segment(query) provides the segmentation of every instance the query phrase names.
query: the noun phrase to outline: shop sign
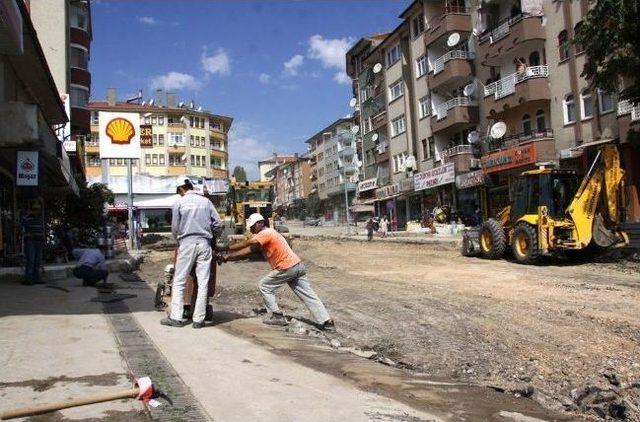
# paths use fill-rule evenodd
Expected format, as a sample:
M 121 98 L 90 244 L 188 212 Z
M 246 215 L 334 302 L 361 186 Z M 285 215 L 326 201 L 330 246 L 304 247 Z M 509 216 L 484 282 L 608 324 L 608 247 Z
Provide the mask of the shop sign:
M 140 125 L 140 146 L 143 148 L 149 148 L 153 147 L 152 138 L 152 125 L 148 124 L 143 124 L 145 125 Z
M 372 179 L 367 179 L 362 181 L 358 183 L 358 190 L 359 192 L 363 192 L 371 190 L 377 188 L 377 178 L 370 178 Z
M 136 159 L 140 158 L 141 153 L 140 142 L 140 116 L 138 113 L 106 112 L 99 112 L 99 134 L 100 158 L 113 158 Z
M 414 189 L 414 179 L 412 178 L 407 178 L 409 179 L 404 179 L 399 182 L 399 190 L 400 192 L 404 192 L 413 191 Z
M 452 162 L 448 164 L 415 174 L 414 177 L 415 190 L 417 191 L 435 187 L 446 184 L 454 183 L 455 179 L 455 166 Z
M 380 199 L 393 196 L 399 194 L 400 190 L 400 187 L 398 183 L 394 183 L 394 184 L 384 186 L 384 187 L 376 189 L 375 194 L 375 198 Z
M 16 180 L 16 186 L 38 186 L 38 181 L 39 177 L 38 166 L 39 156 L 37 151 L 17 151 L 16 163 L 17 167 Z
M 530 144 L 528 145 L 516 147 L 505 150 L 492 153 L 486 155 L 481 158 L 481 166 L 485 174 L 488 174 L 536 163 L 537 157 L 537 151 L 534 144 Z
M 63 142 L 63 146 L 66 152 L 77 152 L 77 142 L 74 138 L 73 140 L 66 140 Z
M 463 174 L 456 176 L 456 187 L 459 189 L 465 189 L 473 187 L 482 185 L 485 183 L 484 178 L 484 172 L 481 170 L 474 171 Z

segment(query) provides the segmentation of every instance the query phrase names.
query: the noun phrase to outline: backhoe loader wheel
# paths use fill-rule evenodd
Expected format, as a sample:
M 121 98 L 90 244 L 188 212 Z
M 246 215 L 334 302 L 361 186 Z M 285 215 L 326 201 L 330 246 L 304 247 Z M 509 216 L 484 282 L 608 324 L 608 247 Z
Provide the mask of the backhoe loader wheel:
M 538 245 L 538 239 L 536 227 L 526 223 L 518 223 L 514 228 L 511 239 L 512 253 L 517 263 L 524 264 L 533 264 L 537 263 L 540 257 L 540 253 Z
M 477 233 L 476 236 L 476 242 L 472 239 L 472 235 L 468 232 L 464 232 L 461 244 L 461 254 L 466 257 L 472 257 L 478 255 L 477 240 Z
M 507 246 L 506 236 L 503 228 L 497 220 L 489 219 L 483 223 L 480 233 L 480 250 L 483 258 L 488 259 L 499 259 L 503 256 Z

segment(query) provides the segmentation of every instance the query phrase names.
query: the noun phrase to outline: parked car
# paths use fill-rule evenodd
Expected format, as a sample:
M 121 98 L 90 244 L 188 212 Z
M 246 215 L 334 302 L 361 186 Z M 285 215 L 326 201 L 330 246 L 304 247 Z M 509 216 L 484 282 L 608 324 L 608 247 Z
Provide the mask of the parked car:
M 314 218 L 308 217 L 303 220 L 303 227 L 308 226 L 316 226 L 316 227 L 321 225 L 321 220 L 318 218 Z

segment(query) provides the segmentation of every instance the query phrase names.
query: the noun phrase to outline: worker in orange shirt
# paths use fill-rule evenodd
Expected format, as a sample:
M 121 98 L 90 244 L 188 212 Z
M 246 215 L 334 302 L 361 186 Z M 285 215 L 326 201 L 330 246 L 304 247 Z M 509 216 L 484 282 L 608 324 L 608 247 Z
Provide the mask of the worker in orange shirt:
M 322 302 L 312 288 L 306 276 L 306 269 L 300 258 L 292 250 L 282 235 L 275 230 L 265 225 L 265 221 L 262 215 L 254 212 L 247 220 L 247 226 L 253 235 L 250 239 L 224 246 L 221 250 L 230 252 L 220 255 L 220 261 L 224 262 L 240 259 L 260 250 L 272 267 L 272 271 L 259 282 L 259 289 L 263 297 L 265 305 L 272 315 L 264 320 L 264 324 L 283 326 L 289 324 L 278 306 L 275 295 L 276 290 L 287 283 L 307 307 L 322 330 L 335 331 L 335 325 Z

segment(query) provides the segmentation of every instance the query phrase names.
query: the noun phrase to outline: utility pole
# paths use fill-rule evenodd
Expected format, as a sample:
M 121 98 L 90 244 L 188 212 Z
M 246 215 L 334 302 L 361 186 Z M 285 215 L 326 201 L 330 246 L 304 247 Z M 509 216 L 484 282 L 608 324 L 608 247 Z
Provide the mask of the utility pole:
M 136 244 L 135 239 L 136 235 L 136 231 L 134 227 L 133 204 L 133 186 L 132 163 L 133 159 L 129 158 L 127 161 L 128 190 L 128 213 L 129 229 L 131 250 L 135 249 Z

